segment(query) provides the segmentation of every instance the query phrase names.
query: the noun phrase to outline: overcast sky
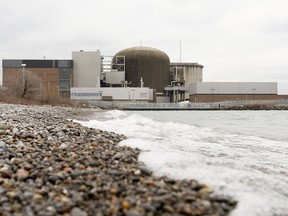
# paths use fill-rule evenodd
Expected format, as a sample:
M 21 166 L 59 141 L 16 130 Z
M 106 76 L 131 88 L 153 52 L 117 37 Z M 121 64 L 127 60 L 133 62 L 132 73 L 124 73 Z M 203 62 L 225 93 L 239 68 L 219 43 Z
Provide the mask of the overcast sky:
M 180 40 L 181 42 L 181 62 L 197 62 L 204 65 L 203 78 L 205 82 L 228 81 L 264 81 L 278 82 L 279 93 L 288 93 L 288 0 L 120 0 L 83 0 L 79 1 L 63 0 L 0 0 L 0 45 L 1 73 L 2 71 L 2 59 L 44 59 L 72 59 L 71 51 L 84 50 L 91 51 L 99 49 L 102 55 L 112 55 L 125 48 L 142 45 L 157 48 L 167 53 L 171 61 L 180 61 Z

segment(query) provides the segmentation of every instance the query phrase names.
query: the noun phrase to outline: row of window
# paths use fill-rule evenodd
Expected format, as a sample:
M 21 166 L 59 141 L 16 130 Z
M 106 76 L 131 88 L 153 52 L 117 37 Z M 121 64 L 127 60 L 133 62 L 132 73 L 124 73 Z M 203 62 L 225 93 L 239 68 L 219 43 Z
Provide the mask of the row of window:
M 25 64 L 25 68 L 73 68 L 73 60 L 47 60 L 41 59 L 43 60 L 37 59 L 37 60 L 15 59 L 4 59 L 3 61 L 2 59 L 2 64 L 3 68 L 22 68 Z
M 79 96 L 77 97 L 81 96 L 83 97 L 84 96 L 102 96 L 102 93 L 98 92 L 100 93 L 71 93 L 71 96 L 77 96 L 75 97 Z M 148 97 L 147 93 L 140 93 L 140 98 L 147 98 Z
M 71 96 L 101 96 L 101 93 L 71 93 Z

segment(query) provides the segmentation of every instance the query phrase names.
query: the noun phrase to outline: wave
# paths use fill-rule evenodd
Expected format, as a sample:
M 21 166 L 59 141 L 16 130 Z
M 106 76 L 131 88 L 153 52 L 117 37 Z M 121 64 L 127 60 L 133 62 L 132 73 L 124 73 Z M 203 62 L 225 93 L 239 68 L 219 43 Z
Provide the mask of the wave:
M 166 112 L 158 112 L 157 115 L 161 115 L 161 121 L 136 113 L 122 112 L 124 111 L 109 111 L 104 114 L 104 118 L 96 120 L 95 119 L 85 122 L 81 122 L 83 125 L 127 135 L 128 139 L 121 142 L 120 145 L 126 145 L 144 150 L 140 155 L 139 160 L 145 163 L 158 175 L 166 175 L 172 177 L 181 179 L 186 178 L 196 178 L 197 180 L 206 182 L 215 188 L 217 192 L 233 196 L 240 201 L 239 206 L 232 215 L 271 215 L 271 212 L 276 215 L 284 212 L 288 212 L 288 208 L 285 201 L 288 199 L 288 163 L 286 158 L 288 151 L 288 142 L 267 139 L 260 137 L 244 134 L 240 132 L 235 133 L 221 128 L 215 128 L 175 122 L 168 117 Z M 240 123 L 234 121 L 234 128 Z M 246 118 L 238 117 L 239 121 Z

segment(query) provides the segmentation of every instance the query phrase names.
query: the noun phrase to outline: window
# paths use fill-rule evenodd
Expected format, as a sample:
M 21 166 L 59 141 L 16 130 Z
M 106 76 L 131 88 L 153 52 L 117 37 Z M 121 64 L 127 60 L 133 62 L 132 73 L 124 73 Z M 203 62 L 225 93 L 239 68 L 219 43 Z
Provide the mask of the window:
M 71 96 L 84 97 L 86 97 L 91 96 L 89 97 L 94 96 L 101 96 L 101 93 L 97 92 L 99 93 L 71 93 Z

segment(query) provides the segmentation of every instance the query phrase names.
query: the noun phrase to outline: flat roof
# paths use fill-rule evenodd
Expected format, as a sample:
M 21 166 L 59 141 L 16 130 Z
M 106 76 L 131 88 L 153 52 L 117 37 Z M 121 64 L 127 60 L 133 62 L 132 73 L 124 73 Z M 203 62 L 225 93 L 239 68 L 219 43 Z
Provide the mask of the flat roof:
M 66 59 L 61 60 L 57 60 L 41 59 L 3 59 L 2 62 L 2 67 L 5 68 L 22 68 L 23 63 L 25 66 L 25 68 L 73 68 L 73 60 L 64 60 Z
M 181 67 L 189 66 L 187 67 L 191 66 L 189 67 L 194 66 L 195 66 L 203 68 L 204 66 L 199 64 L 195 62 L 172 62 L 171 61 L 170 66 L 183 66 Z

